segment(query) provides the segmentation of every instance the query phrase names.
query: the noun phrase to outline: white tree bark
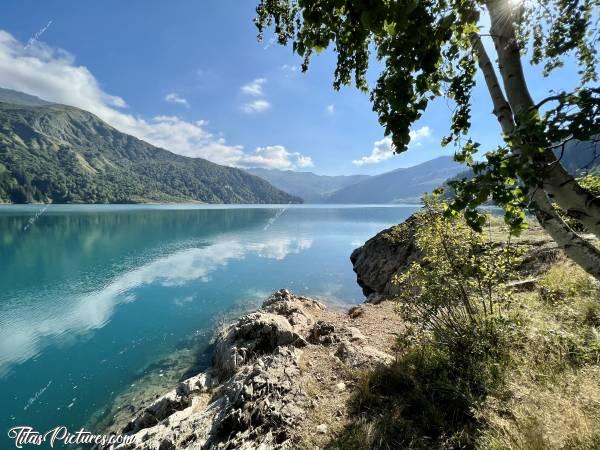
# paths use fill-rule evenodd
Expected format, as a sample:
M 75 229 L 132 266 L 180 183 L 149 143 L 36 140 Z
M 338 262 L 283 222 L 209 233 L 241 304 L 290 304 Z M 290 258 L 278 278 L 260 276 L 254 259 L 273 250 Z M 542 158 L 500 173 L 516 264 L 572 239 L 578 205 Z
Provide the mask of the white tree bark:
M 532 196 L 532 208 L 540 224 L 571 259 L 596 279 L 600 279 L 600 251 L 587 240 L 580 236 L 567 226 L 560 216 L 556 212 L 546 193 L 539 188 Z
M 561 249 L 574 261 L 595 278 L 600 279 L 600 250 L 572 230 L 557 213 L 544 190 L 536 189 L 532 196 L 532 207 L 540 224 L 550 235 Z M 512 110 L 504 95 L 500 86 L 493 66 L 478 34 L 472 33 L 471 38 L 472 46 L 477 56 L 479 66 L 483 73 L 494 107 L 494 112 L 500 124 L 504 134 L 510 134 L 515 126 Z M 513 152 L 519 152 L 517 147 Z
M 488 0 L 487 5 L 491 20 L 491 33 L 498 57 L 499 68 L 507 98 L 517 124 L 519 118 L 531 114 L 537 114 L 534 102 L 528 89 L 522 68 L 520 50 L 516 36 L 507 0 Z M 543 188 L 551 198 L 566 211 L 578 220 L 591 232 L 600 238 L 600 198 L 595 197 L 588 191 L 580 186 L 576 180 L 566 171 L 552 150 L 548 148 L 544 152 L 541 170 L 543 170 Z

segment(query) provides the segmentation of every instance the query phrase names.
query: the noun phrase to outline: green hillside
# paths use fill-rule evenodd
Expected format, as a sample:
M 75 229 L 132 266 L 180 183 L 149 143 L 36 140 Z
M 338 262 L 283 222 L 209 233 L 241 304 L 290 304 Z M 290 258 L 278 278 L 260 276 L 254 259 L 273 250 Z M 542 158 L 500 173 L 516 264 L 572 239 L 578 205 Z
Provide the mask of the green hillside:
M 0 88 L 0 202 L 23 203 L 29 202 L 86 203 L 184 202 L 191 201 L 210 203 L 297 203 L 302 201 L 274 187 L 264 180 L 238 169 L 218 165 L 203 159 L 180 156 L 118 131 L 92 114 L 74 107 L 48 103 L 34 97 Z

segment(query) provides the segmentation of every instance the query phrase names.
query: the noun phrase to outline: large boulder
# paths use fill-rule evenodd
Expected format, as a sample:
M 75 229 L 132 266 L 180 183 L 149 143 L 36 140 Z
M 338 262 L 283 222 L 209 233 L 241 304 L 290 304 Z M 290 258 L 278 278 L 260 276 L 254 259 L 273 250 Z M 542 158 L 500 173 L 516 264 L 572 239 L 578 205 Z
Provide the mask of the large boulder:
M 263 304 L 259 311 L 244 316 L 218 333 L 215 344 L 214 367 L 220 379 L 224 380 L 232 375 L 241 367 L 250 362 L 259 355 L 271 353 L 278 347 L 290 345 L 297 347 L 301 347 L 307 344 L 305 337 L 314 323 L 314 319 L 309 311 L 325 308 L 321 303 L 306 297 L 293 295 L 289 291 L 282 289 L 272 294 Z
M 357 282 L 361 287 L 365 296 L 376 294 L 391 296 L 398 293 L 400 288 L 392 282 L 394 275 L 399 274 L 406 270 L 412 263 L 420 258 L 420 253 L 415 243 L 415 231 L 417 223 L 417 217 L 413 214 L 404 222 L 382 231 L 354 251 L 350 258 L 357 276 Z
M 214 358 L 215 362 L 214 366 L 221 379 L 225 379 L 235 373 L 237 369 L 259 355 L 271 352 L 279 346 L 290 345 L 302 339 L 293 329 L 288 320 L 284 316 L 263 312 L 256 312 L 242 317 L 238 321 L 221 332 L 216 339 L 215 352 Z
M 309 310 L 321 310 L 325 308 L 323 304 L 313 299 L 307 297 L 294 295 L 284 288 L 275 292 L 266 300 L 262 303 L 262 311 L 285 317 L 291 325 L 296 333 L 300 334 L 304 334 L 311 328 L 314 323 L 314 319 Z

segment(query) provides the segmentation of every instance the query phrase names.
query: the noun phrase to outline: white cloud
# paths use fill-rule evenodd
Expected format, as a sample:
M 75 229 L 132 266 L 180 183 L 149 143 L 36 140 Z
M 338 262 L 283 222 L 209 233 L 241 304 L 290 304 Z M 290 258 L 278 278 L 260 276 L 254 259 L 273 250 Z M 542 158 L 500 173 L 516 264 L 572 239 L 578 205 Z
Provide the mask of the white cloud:
M 361 157 L 360 159 L 351 161 L 355 165 L 360 166 L 379 163 L 389 159 L 394 155 L 392 141 L 390 137 L 387 137 L 375 142 L 370 155 Z M 416 130 L 410 131 L 411 142 L 410 143 L 411 146 L 418 146 L 422 145 L 422 141 L 431 136 L 431 131 L 428 126 L 424 126 Z
M 254 157 L 255 153 L 246 153 L 242 146 L 228 144 L 224 138 L 213 134 L 207 130 L 207 122 L 201 120 L 193 122 L 183 120 L 174 116 L 159 116 L 149 119 L 145 119 L 125 113 L 117 108 L 124 108 L 128 105 L 123 98 L 105 93 L 91 72 L 85 67 L 76 64 L 73 56 L 64 50 L 51 48 L 37 41 L 26 49 L 10 34 L 0 29 L 0 86 L 25 92 L 53 102 L 74 106 L 89 111 L 119 130 L 144 140 L 152 144 L 185 156 L 205 158 L 217 163 L 231 166 L 246 167 L 245 159 Z M 285 165 L 295 167 L 304 160 L 292 155 Z M 266 109 L 271 105 L 263 99 L 262 103 L 253 106 L 257 111 Z M 269 161 L 265 159 L 265 166 L 282 165 L 281 159 Z
M 252 153 L 245 156 L 241 164 L 245 167 L 262 167 L 276 169 L 289 169 L 313 167 L 313 162 L 311 157 L 303 155 L 297 152 L 291 152 L 281 145 L 275 145 L 273 146 L 259 147 Z
M 190 106 L 189 102 L 184 98 L 175 93 L 170 93 L 165 96 L 164 100 L 169 103 L 180 104 L 185 106 L 189 108 Z
M 299 69 L 300 68 L 296 65 L 292 65 L 284 64 L 281 66 L 281 70 L 286 71 L 293 72 L 297 72 Z
M 375 142 L 372 150 L 370 155 L 361 157 L 360 159 L 351 161 L 355 165 L 360 166 L 368 164 L 375 164 L 387 160 L 393 156 L 393 146 L 392 141 L 390 137 L 386 137 L 381 140 Z
M 271 105 L 269 101 L 265 97 L 263 87 L 267 82 L 267 78 L 258 78 L 240 88 L 245 95 L 253 97 L 257 97 L 256 99 L 243 104 L 241 107 L 242 111 L 248 114 L 260 113 L 270 109 Z
M 228 265 L 231 261 L 242 260 L 254 255 L 263 258 L 281 261 L 291 254 L 298 254 L 310 248 L 314 242 L 310 239 L 285 236 L 274 237 L 260 242 L 244 239 L 244 235 L 237 236 L 229 234 L 207 247 L 185 249 L 153 260 L 120 274 L 100 289 L 80 296 L 67 296 L 59 302 L 52 302 L 39 295 L 19 308 L 7 309 L 0 303 L 0 378 L 10 372 L 13 367 L 37 355 L 49 344 L 63 342 L 65 337 L 71 337 L 85 334 L 103 327 L 110 321 L 120 304 L 136 301 L 138 290 L 151 285 L 167 287 L 184 286 L 194 282 L 208 282 L 212 273 Z M 35 311 L 30 311 L 28 305 L 36 305 Z M 180 303 L 191 301 L 185 298 Z
M 328 115 L 334 115 L 335 111 L 335 105 L 333 104 L 331 104 L 326 106 L 325 110 Z
M 429 127 L 428 126 L 424 126 L 416 130 L 410 131 L 411 144 L 418 146 L 422 145 L 422 141 L 427 138 L 431 137 L 431 131 Z
M 296 152 L 296 153 L 292 154 L 296 157 L 296 166 L 300 168 L 305 168 L 312 167 L 315 165 L 314 164 L 311 157 L 309 156 L 301 155 L 301 154 Z
M 266 100 L 262 99 L 258 99 L 253 101 L 246 103 L 242 105 L 242 111 L 249 114 L 258 113 L 268 110 L 272 105 Z
M 242 92 L 245 94 L 259 97 L 264 95 L 263 87 L 267 80 L 266 78 L 257 78 L 251 82 L 241 87 Z

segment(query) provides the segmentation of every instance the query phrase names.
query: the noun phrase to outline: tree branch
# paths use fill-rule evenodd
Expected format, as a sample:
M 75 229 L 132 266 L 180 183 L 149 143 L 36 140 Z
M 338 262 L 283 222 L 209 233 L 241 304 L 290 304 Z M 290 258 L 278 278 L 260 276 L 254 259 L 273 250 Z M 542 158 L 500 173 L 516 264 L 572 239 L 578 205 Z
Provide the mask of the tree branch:
M 505 135 L 509 134 L 513 131 L 515 126 L 512 111 L 510 106 L 506 100 L 503 92 L 501 88 L 492 63 L 482 43 L 480 35 L 476 33 L 472 33 L 470 37 L 472 46 L 478 60 L 478 64 L 484 75 L 485 81 L 492 100 L 494 109 L 493 112 L 497 118 Z
M 531 206 L 540 224 L 551 236 L 565 253 L 585 270 L 593 276 L 600 280 L 600 250 L 572 230 L 557 213 L 544 191 L 536 188 L 532 195 L 532 202 Z M 472 46 L 477 56 L 479 66 L 484 74 L 486 84 L 494 106 L 494 111 L 502 128 L 503 133 L 507 135 L 513 132 L 515 125 L 512 115 L 512 111 L 501 89 L 493 66 L 478 34 L 474 32 L 471 37 Z M 519 149 L 513 147 L 513 154 L 519 155 Z
M 514 123 L 518 124 L 520 118 L 525 119 L 533 112 L 537 113 L 536 107 L 530 94 L 526 83 L 521 62 L 520 50 L 516 38 L 514 26 L 511 17 L 506 17 L 505 0 L 487 0 L 486 5 L 491 17 L 491 30 L 498 58 L 499 67 L 509 104 L 514 115 Z M 557 159 L 552 149 L 544 147 L 539 169 L 543 173 L 540 177 L 543 188 L 553 200 L 565 210 L 575 217 L 591 232 L 600 238 L 600 198 L 596 198 L 579 184 L 564 168 Z M 503 127 L 504 134 L 508 134 Z

